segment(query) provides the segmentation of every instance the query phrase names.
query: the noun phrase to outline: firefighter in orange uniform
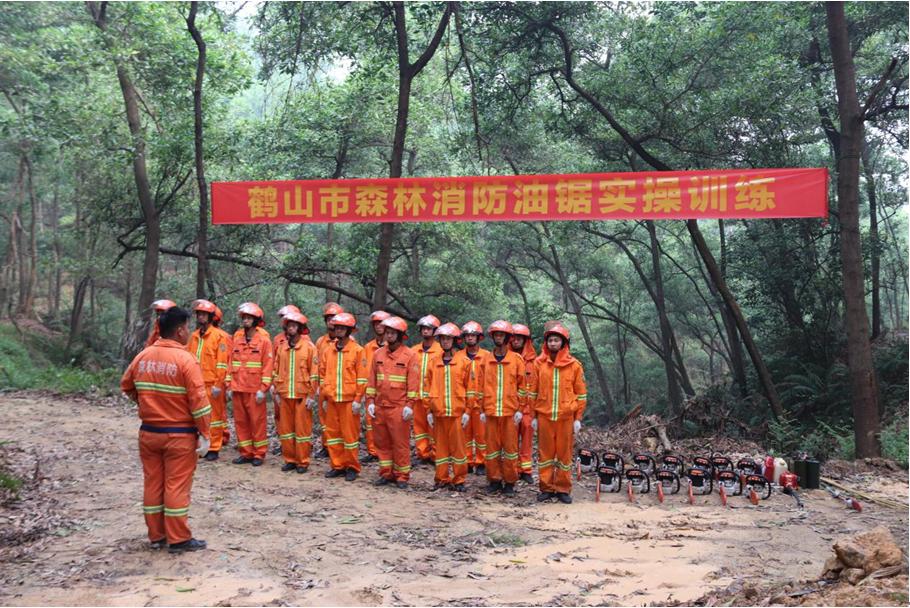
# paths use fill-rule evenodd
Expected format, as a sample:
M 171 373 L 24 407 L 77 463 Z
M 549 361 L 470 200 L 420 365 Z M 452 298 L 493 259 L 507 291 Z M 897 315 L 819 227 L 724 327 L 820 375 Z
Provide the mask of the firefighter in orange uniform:
M 522 410 L 525 399 L 525 364 L 521 356 L 511 351 L 509 341 L 513 331 L 512 324 L 503 320 L 497 320 L 490 325 L 487 331 L 494 344 L 494 348 L 483 360 L 480 371 L 481 378 L 480 417 L 486 431 L 486 471 L 489 484 L 488 492 L 501 492 L 507 496 L 515 496 L 514 486 L 518 479 L 518 427 L 523 417 Z
M 522 416 L 519 426 L 519 456 L 520 478 L 524 483 L 533 484 L 532 474 L 533 466 L 533 440 L 534 432 L 531 426 L 532 418 L 530 409 L 531 401 L 527 397 L 527 391 L 533 367 L 533 362 L 537 355 L 532 342 L 530 330 L 527 326 L 517 323 L 512 325 L 513 331 L 510 341 L 511 349 L 522 357 L 525 363 L 525 382 L 520 392 L 522 407 Z
M 152 308 L 156 317 L 153 323 L 152 329 L 147 338 L 145 345 L 146 347 L 150 346 L 156 342 L 160 336 L 159 325 L 159 319 L 162 314 L 171 308 L 175 307 L 176 303 L 170 300 L 164 299 L 153 301 Z
M 471 372 L 470 381 L 467 392 L 467 404 L 470 421 L 465 430 L 466 448 L 469 472 L 474 471 L 478 475 L 485 474 L 486 431 L 480 416 L 481 412 L 479 401 L 481 390 L 479 372 L 479 367 L 484 357 L 490 353 L 478 345 L 483 338 L 483 330 L 479 323 L 470 320 L 461 327 L 465 349 L 458 352 L 455 356 L 467 358 L 470 364 Z
M 192 355 L 185 350 L 190 332 L 188 324 L 189 312 L 174 305 L 159 317 L 160 338 L 151 346 L 144 349 L 134 358 L 121 379 L 121 390 L 138 405 L 138 413 L 142 422 L 139 433 L 139 449 L 144 478 L 143 509 L 151 546 L 157 550 L 167 545 L 171 554 L 205 549 L 206 543 L 193 537 L 188 525 L 191 487 L 198 457 L 208 452 L 211 415 L 202 370 Z
M 299 308 L 292 304 L 288 304 L 280 308 L 277 313 L 280 325 L 283 329 L 273 338 L 272 345 L 273 356 L 277 356 L 279 348 L 287 339 L 284 329 L 284 318 L 290 312 L 300 312 Z M 280 398 L 276 395 L 273 383 L 270 392 L 272 397 L 274 417 L 276 432 L 279 425 L 280 414 L 281 410 L 280 405 Z M 282 454 L 282 448 L 280 444 L 273 451 L 274 455 Z
M 435 333 L 442 351 L 433 357 L 427 366 L 425 383 L 421 390 L 430 410 L 427 417 L 435 438 L 435 465 L 434 490 L 451 486 L 455 491 L 464 492 L 467 472 L 467 458 L 465 452 L 464 427 L 469 423 L 470 417 L 466 411 L 467 389 L 470 379 L 470 367 L 468 359 L 456 357 L 454 353 L 455 342 L 461 335 L 461 331 L 454 323 L 446 323 L 438 328 Z
M 571 469 L 573 454 L 574 435 L 580 430 L 587 399 L 586 386 L 582 364 L 569 353 L 569 330 L 559 322 L 549 322 L 545 327 L 543 352 L 535 360 L 529 389 L 529 397 L 533 400 L 532 413 L 532 427 L 538 435 L 540 491 L 537 501 L 544 501 L 555 498 L 566 504 L 571 504 Z
M 212 302 L 200 298 L 193 303 L 193 308 L 196 318 L 197 330 L 191 334 L 187 347 L 188 352 L 192 355 L 200 366 L 205 384 L 208 401 L 212 407 L 211 422 L 211 445 L 205 457 L 206 461 L 213 461 L 218 459 L 224 436 L 223 432 L 227 427 L 226 397 L 224 384 L 231 352 L 230 343 L 225 333 L 212 325 L 216 308 Z
M 232 351 L 232 336 L 220 327 L 223 320 L 223 312 L 216 304 L 212 322 L 213 327 L 224 337 L 229 353 Z M 225 400 L 224 420 L 225 424 L 222 428 L 221 439 L 221 446 L 229 444 L 230 438 L 230 430 L 227 421 L 227 390 L 225 386 Z M 213 436 L 212 440 L 213 446 L 215 441 Z
M 378 349 L 384 346 L 382 321 L 391 317 L 390 314 L 384 311 L 374 311 L 370 317 L 371 325 L 375 338 L 364 345 L 364 350 L 367 357 L 367 368 L 371 370 L 373 356 Z M 367 450 L 367 454 L 360 462 L 365 463 L 378 460 L 378 453 L 375 445 L 372 422 L 371 416 L 363 416 L 364 424 L 364 436 Z
M 281 414 L 276 419 L 277 431 L 281 447 L 281 453 L 285 462 L 281 471 L 295 471 L 301 474 L 308 470 L 312 443 L 312 412 L 316 406 L 316 395 L 318 388 L 318 373 L 316 349 L 312 342 L 306 339 L 308 319 L 300 312 L 291 310 L 285 312 L 282 322 L 286 339 L 279 344 L 275 357 L 273 386 L 276 398 L 280 403 Z
M 428 463 L 434 463 L 434 453 L 432 431 L 427 422 L 427 415 L 429 411 L 428 403 L 422 398 L 418 398 L 414 403 L 414 416 L 413 425 L 416 459 Z M 417 325 L 421 339 L 421 343 L 413 348 L 420 358 L 420 385 L 424 387 L 429 360 L 443 352 L 434 336 L 436 330 L 440 325 L 439 319 L 432 315 L 426 315 L 418 320 Z
M 343 476 L 348 481 L 354 481 L 360 473 L 359 450 L 359 416 L 363 408 L 363 399 L 367 384 L 367 358 L 362 347 L 351 339 L 351 335 L 356 329 L 356 319 L 351 313 L 340 313 L 331 320 L 336 340 L 323 349 L 319 362 L 320 398 L 327 439 L 331 468 L 325 475 L 328 479 Z
M 328 302 L 323 307 L 323 317 L 326 328 L 326 333 L 318 338 L 315 344 L 318 358 L 322 359 L 323 350 L 326 346 L 331 344 L 335 339 L 331 321 L 334 316 L 345 312 L 343 308 L 338 304 L 334 302 Z M 327 438 L 325 427 L 325 422 L 322 417 L 323 404 L 320 400 L 317 412 L 322 429 L 321 436 L 321 448 L 316 456 L 320 458 L 328 457 Z
M 407 488 L 411 468 L 410 459 L 410 421 L 413 417 L 413 405 L 421 389 L 419 382 L 420 367 L 418 355 L 405 344 L 407 328 L 406 322 L 399 317 L 391 317 L 383 321 L 385 346 L 376 351 L 368 377 L 368 385 L 366 393 L 367 413 L 373 419 L 374 435 L 379 456 L 379 478 L 373 483 L 378 486 L 394 483 L 401 489 Z
M 246 302 L 237 309 L 241 320 L 241 328 L 233 335 L 232 352 L 227 379 L 228 396 L 233 399 L 236 431 L 240 456 L 233 460 L 234 464 L 262 465 L 268 448 L 266 403 L 265 398 L 272 381 L 273 363 L 271 339 L 267 331 L 263 328 L 264 322 L 262 309 L 254 303 Z

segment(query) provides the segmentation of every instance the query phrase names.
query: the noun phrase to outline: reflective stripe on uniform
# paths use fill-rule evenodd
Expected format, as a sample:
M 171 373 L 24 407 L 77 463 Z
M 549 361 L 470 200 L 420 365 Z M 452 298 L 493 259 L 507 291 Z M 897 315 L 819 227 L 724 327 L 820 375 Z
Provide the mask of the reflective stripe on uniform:
M 554 367 L 553 372 L 553 380 L 551 404 L 551 420 L 556 421 L 558 418 L 558 410 L 559 388 L 560 379 L 559 368 Z
M 163 509 L 165 517 L 184 517 L 188 515 L 189 506 L 181 508 L 174 509 L 166 508 Z
M 193 418 L 196 419 L 201 417 L 207 414 L 210 414 L 212 410 L 211 406 L 207 404 L 201 408 L 198 409 L 191 412 Z
M 152 382 L 144 382 L 138 381 L 134 383 L 137 391 L 141 391 L 160 392 L 172 394 L 187 394 L 187 389 L 183 386 L 164 384 Z
M 160 505 L 143 505 L 143 512 L 146 514 L 153 514 L 160 513 L 164 511 L 164 504 Z

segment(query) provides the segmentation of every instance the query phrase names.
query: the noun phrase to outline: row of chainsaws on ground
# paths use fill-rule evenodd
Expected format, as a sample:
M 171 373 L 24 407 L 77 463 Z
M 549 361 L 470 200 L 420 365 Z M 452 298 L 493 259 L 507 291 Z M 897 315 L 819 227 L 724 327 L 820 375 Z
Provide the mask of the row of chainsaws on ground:
M 580 481 L 585 474 L 594 474 L 596 478 L 595 500 L 599 503 L 602 493 L 621 493 L 624 487 L 629 500 L 634 503 L 639 495 L 654 494 L 662 504 L 667 496 L 686 492 L 689 504 L 694 504 L 697 496 L 718 494 L 721 504 L 726 507 L 733 496 L 745 497 L 754 505 L 770 498 L 775 487 L 794 498 L 799 507 L 804 506 L 797 492 L 799 477 L 788 470 L 785 460 L 768 457 L 764 463 L 748 457 L 742 458 L 735 462 L 721 453 L 695 457 L 687 464 L 681 456 L 670 454 L 663 455 L 659 460 L 647 452 L 633 454 L 628 464 L 621 453 L 608 451 L 599 454 L 589 449 L 582 448 L 577 451 L 575 466 L 576 477 Z

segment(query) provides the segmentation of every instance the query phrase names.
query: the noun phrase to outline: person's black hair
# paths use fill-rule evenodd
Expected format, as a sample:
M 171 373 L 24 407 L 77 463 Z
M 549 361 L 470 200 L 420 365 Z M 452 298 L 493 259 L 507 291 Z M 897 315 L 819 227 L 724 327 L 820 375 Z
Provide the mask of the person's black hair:
M 186 324 L 190 318 L 190 312 L 185 309 L 175 306 L 166 311 L 160 316 L 158 321 L 159 325 L 159 331 L 162 338 L 171 338 L 180 326 Z

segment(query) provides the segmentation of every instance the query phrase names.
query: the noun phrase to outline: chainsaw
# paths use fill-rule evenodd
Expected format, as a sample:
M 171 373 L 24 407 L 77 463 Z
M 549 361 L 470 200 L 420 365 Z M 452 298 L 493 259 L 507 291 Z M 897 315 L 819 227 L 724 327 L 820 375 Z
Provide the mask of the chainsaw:
M 679 475 L 677 471 L 665 468 L 661 468 L 655 472 L 654 476 L 656 484 L 657 493 L 659 501 L 663 503 L 666 493 L 675 494 L 679 492 L 681 488 L 681 484 Z
M 730 459 L 718 453 L 714 453 L 711 457 L 711 461 L 713 472 L 715 479 L 720 471 L 733 471 L 733 465 Z
M 684 461 L 680 456 L 672 455 L 664 455 L 659 470 L 666 470 L 674 472 L 678 476 L 684 474 Z
M 736 464 L 734 469 L 741 477 L 750 474 L 760 474 L 761 470 L 761 464 L 750 458 L 741 458 Z
M 655 460 L 649 453 L 638 453 L 633 455 L 632 459 L 634 467 L 645 473 L 645 475 L 650 476 L 655 469 Z
M 693 466 L 689 468 L 687 472 L 688 484 L 688 497 L 690 504 L 694 504 L 694 495 L 707 495 L 713 492 L 713 477 L 710 459 L 705 457 L 695 457 L 693 460 Z
M 635 502 L 634 495 L 638 493 L 642 494 L 650 492 L 650 477 L 644 470 L 637 468 L 630 468 L 625 473 L 627 484 L 628 497 L 630 502 Z
M 752 504 L 757 506 L 759 499 L 764 500 L 771 496 L 772 488 L 771 484 L 761 474 L 748 474 L 742 479 L 743 490 L 743 494 L 747 496 Z
M 601 491 L 616 493 L 620 491 L 622 486 L 622 469 L 602 463 L 597 469 L 597 480 L 595 496 L 595 501 L 599 503 Z
M 581 481 L 582 473 L 590 473 L 596 471 L 599 465 L 599 461 L 596 453 L 591 450 L 583 448 L 578 450 L 576 461 L 576 479 Z
M 600 465 L 610 467 L 619 472 L 623 471 L 625 466 L 623 458 L 621 454 L 614 452 L 603 452 L 600 457 Z
M 743 483 L 742 479 L 735 471 L 724 469 L 716 473 L 716 482 L 723 506 L 727 506 L 727 497 L 733 495 L 740 495 L 743 491 Z

